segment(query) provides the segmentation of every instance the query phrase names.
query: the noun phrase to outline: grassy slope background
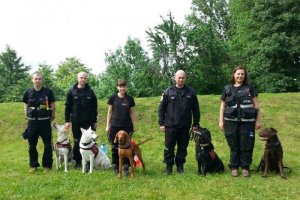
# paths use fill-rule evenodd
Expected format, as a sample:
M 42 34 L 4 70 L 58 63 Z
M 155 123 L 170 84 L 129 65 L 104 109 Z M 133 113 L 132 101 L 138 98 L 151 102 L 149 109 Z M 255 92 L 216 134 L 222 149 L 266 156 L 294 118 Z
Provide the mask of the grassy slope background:
M 156 138 L 141 146 L 142 151 L 146 166 L 145 174 L 138 168 L 134 180 L 126 177 L 119 181 L 111 170 L 107 171 L 96 171 L 92 174 L 82 174 L 80 170 L 71 169 L 68 173 L 55 170 L 55 162 L 51 173 L 43 174 L 41 169 L 35 174 L 28 174 L 28 142 L 22 139 L 21 134 L 27 125 L 24 119 L 23 103 L 0 103 L 0 180 L 0 199 L 7 199 L 300 199 L 300 153 L 299 149 L 300 135 L 300 117 L 299 113 L 300 93 L 287 93 L 283 94 L 261 94 L 259 98 L 261 107 L 262 121 L 264 127 L 273 127 L 277 129 L 284 149 L 284 164 L 292 169 L 292 174 L 287 175 L 287 180 L 283 180 L 277 175 L 271 173 L 267 179 L 261 178 L 261 173 L 254 172 L 263 153 L 264 145 L 256 135 L 256 141 L 250 178 L 239 177 L 235 178 L 231 177 L 227 167 L 224 174 L 217 174 L 200 177 L 196 174 L 197 170 L 197 164 L 195 158 L 195 145 L 191 140 L 188 150 L 187 162 L 185 166 L 186 171 L 184 175 L 177 174 L 167 177 L 162 174 L 166 166 L 162 163 L 163 158 L 164 136 L 159 130 L 157 122 L 157 110 L 160 97 L 136 99 L 136 110 L 140 119 L 133 138 L 138 141 L 151 137 Z M 223 134 L 218 128 L 219 96 L 215 95 L 198 96 L 201 109 L 201 125 L 208 128 L 212 133 L 213 141 L 216 151 L 226 165 L 229 159 L 229 150 Z M 97 132 L 100 137 L 98 143 L 102 141 L 107 142 L 105 134 L 106 113 L 107 109 L 106 100 L 99 100 L 99 119 Z M 64 122 L 64 102 L 57 102 L 57 116 L 55 121 L 60 124 Z M 42 150 L 42 141 L 39 139 L 39 160 L 41 160 Z M 54 141 L 57 133 L 53 131 Z

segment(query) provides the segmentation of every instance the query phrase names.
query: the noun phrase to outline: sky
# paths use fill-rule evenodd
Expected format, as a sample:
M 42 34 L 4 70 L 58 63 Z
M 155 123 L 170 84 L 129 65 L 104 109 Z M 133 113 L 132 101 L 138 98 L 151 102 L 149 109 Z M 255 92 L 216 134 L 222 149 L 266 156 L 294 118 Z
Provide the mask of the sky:
M 123 47 L 129 37 L 141 40 L 143 48 L 148 51 L 147 37 L 145 30 L 152 28 L 162 22 L 161 17 L 167 18 L 167 14 L 171 11 L 177 23 L 183 23 L 186 15 L 190 13 L 190 8 L 192 0 L 0 0 L 0 52 L 3 52 L 8 45 L 17 52 L 17 55 L 22 57 L 23 64 L 31 66 L 33 70 L 38 68 L 38 64 L 45 64 L 52 65 L 54 69 L 68 57 L 77 57 L 86 66 L 92 69 L 93 74 L 98 74 L 105 71 L 105 52 L 115 51 L 119 47 Z

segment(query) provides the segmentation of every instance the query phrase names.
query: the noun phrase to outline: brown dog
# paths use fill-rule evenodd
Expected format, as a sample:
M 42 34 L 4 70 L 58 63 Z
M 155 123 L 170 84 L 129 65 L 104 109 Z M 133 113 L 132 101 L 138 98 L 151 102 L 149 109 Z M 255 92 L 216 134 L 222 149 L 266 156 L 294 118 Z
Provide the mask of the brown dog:
M 131 178 L 134 177 L 134 167 L 135 169 L 134 155 L 136 155 L 140 161 L 142 165 L 143 169 L 144 172 L 145 170 L 145 165 L 143 161 L 141 151 L 139 147 L 139 145 L 140 145 L 152 139 L 154 138 L 152 138 L 148 139 L 137 144 L 131 141 L 131 140 L 127 132 L 126 132 L 122 130 L 116 134 L 115 140 L 114 138 L 114 143 L 118 143 L 119 166 L 119 171 L 118 178 L 122 178 L 122 172 L 123 162 L 123 158 L 126 157 L 128 158 L 130 162 L 131 172 L 130 174 Z
M 259 166 L 258 169 L 259 170 L 263 171 L 263 176 L 261 177 L 267 177 L 268 170 L 269 171 L 273 171 L 279 173 L 280 173 L 281 178 L 287 178 L 284 176 L 283 169 L 283 151 L 282 146 L 278 138 L 277 134 L 277 130 L 273 128 L 266 128 L 259 134 L 261 141 L 266 141 L 264 153 L 263 157 Z

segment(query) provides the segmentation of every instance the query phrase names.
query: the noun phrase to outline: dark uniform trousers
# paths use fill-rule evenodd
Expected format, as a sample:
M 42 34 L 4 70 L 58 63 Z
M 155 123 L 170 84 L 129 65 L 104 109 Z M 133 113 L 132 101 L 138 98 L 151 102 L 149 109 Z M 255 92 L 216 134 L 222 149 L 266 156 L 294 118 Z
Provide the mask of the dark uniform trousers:
M 74 142 L 73 153 L 73 158 L 76 162 L 77 164 L 81 164 L 81 162 L 82 158 L 80 153 L 80 149 L 79 145 L 82 134 L 81 129 L 79 128 L 88 129 L 90 128 L 88 127 L 92 127 L 92 130 L 96 131 L 95 130 L 93 126 L 93 123 L 89 122 L 85 122 L 83 123 L 72 123 L 72 130 Z
M 246 169 L 249 170 L 249 166 L 251 165 L 254 146 L 255 140 L 255 122 L 238 122 L 224 121 L 225 136 L 228 144 L 230 148 L 230 168 L 233 169 L 238 169 L 240 166 L 242 169 Z
M 189 128 L 177 128 L 165 127 L 165 141 L 164 158 L 164 162 L 168 165 L 174 165 L 174 157 L 175 159 L 175 163 L 177 166 L 181 166 L 185 163 L 187 154 L 187 149 L 189 142 Z M 176 157 L 175 154 L 175 148 L 177 142 L 177 148 Z
M 126 127 L 120 128 L 122 127 L 117 127 L 111 126 L 109 132 L 108 138 L 111 145 L 112 157 L 112 164 L 116 164 L 114 165 L 119 166 L 119 162 L 118 147 L 118 143 L 114 143 L 114 140 L 117 133 L 121 130 L 123 130 L 127 132 L 128 134 L 133 131 L 133 128 L 131 127 Z M 123 163 L 125 164 L 129 164 L 130 163 L 128 158 L 124 158 Z
M 38 154 L 36 146 L 37 146 L 39 136 L 41 137 L 44 145 L 44 151 L 42 161 L 42 166 L 48 168 L 52 168 L 53 161 L 52 146 L 52 134 L 51 123 L 50 119 L 46 120 L 28 120 L 28 134 L 29 152 L 30 164 L 29 162 L 30 167 L 39 167 L 40 165 L 38 162 Z

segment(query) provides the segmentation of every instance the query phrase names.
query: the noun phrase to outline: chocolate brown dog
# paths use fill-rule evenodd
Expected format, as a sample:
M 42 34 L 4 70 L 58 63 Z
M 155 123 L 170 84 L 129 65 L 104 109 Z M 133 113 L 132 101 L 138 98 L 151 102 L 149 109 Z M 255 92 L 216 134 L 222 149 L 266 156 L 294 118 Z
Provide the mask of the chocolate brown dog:
M 259 134 L 260 138 L 262 141 L 266 141 L 265 147 L 264 154 L 258 167 L 258 170 L 263 171 L 263 173 L 262 177 L 266 178 L 269 171 L 273 171 L 279 173 L 281 177 L 285 179 L 286 178 L 284 175 L 283 168 L 283 151 L 281 143 L 278 138 L 277 134 L 277 130 L 273 128 L 266 128 L 260 133 Z
M 142 165 L 143 169 L 144 172 L 145 170 L 145 165 L 142 158 L 141 150 L 138 146 L 152 139 L 154 138 L 152 138 L 148 139 L 137 144 L 131 141 L 131 140 L 127 132 L 126 132 L 122 130 L 118 132 L 114 140 L 114 143 L 118 143 L 119 166 L 119 171 L 118 178 L 122 178 L 122 172 L 123 162 L 123 158 L 126 157 L 128 158 L 130 162 L 131 172 L 130 174 L 131 178 L 134 177 L 134 167 L 135 169 L 134 155 L 136 155 L 140 161 Z

